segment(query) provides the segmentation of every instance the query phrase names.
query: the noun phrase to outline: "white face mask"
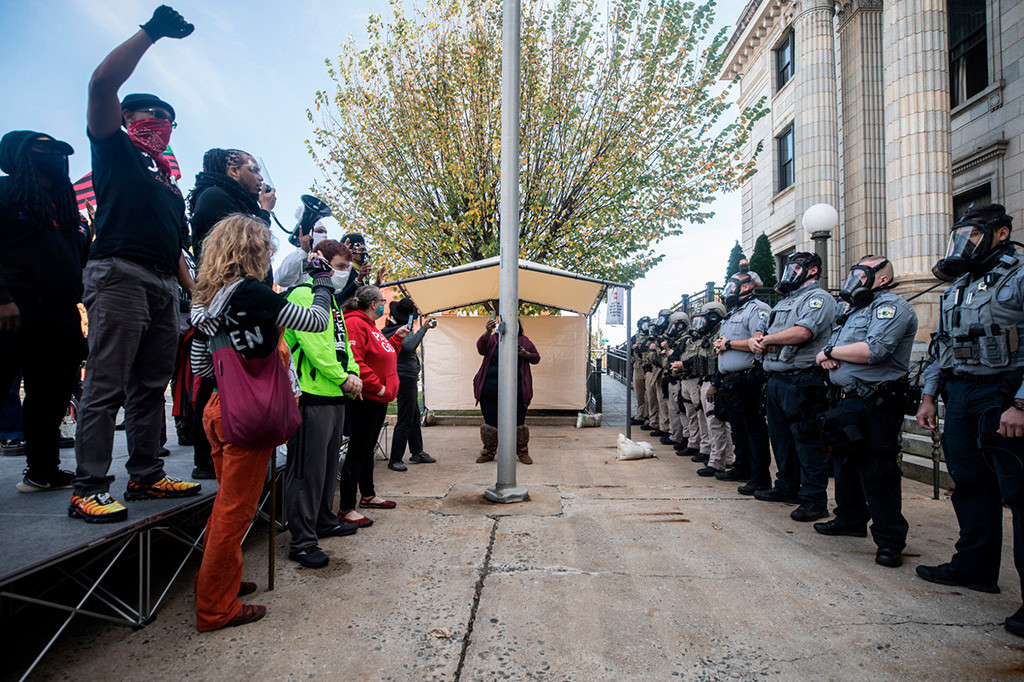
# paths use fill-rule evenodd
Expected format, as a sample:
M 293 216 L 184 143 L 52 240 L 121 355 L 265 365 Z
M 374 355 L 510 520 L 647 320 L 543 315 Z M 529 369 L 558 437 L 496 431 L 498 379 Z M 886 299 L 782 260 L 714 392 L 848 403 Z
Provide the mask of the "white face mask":
M 314 231 L 312 234 L 312 247 L 316 248 L 316 245 L 322 241 L 327 238 L 326 232 L 318 232 Z
M 350 275 L 350 267 L 346 267 L 344 270 L 334 270 L 331 280 L 337 294 L 347 285 Z

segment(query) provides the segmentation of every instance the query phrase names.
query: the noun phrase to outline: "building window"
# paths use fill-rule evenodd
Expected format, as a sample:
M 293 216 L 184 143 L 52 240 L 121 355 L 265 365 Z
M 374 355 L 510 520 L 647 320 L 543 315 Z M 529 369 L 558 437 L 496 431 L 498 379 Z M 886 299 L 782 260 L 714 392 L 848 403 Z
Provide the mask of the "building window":
M 778 186 L 776 192 L 780 192 L 794 183 L 794 132 L 792 124 L 782 133 L 776 137 L 776 148 L 778 163 L 777 167 L 778 175 Z
M 778 274 L 779 279 L 784 272 L 789 258 L 796 253 L 796 247 L 791 247 L 775 254 L 776 262 L 776 271 Z
M 986 183 L 982 185 L 954 196 L 953 200 L 954 204 L 954 220 L 958 220 L 971 208 L 975 208 L 987 205 L 992 203 L 991 188 L 991 183 Z
M 795 62 L 794 57 L 794 35 L 791 30 L 783 41 L 775 51 L 776 77 L 776 91 L 780 90 L 792 77 L 794 73 Z
M 950 81 L 951 107 L 958 106 L 986 88 L 989 84 L 988 69 L 986 11 L 985 10 L 986 0 L 949 0 L 948 5 L 950 55 Z

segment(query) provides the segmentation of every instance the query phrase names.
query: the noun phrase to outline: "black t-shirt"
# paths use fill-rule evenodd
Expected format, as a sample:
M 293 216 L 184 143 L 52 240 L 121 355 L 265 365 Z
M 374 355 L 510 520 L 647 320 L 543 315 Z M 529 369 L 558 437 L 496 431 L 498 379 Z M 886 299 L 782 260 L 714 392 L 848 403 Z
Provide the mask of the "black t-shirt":
M 226 332 L 234 349 L 246 358 L 266 358 L 276 349 L 279 335 L 277 320 L 281 310 L 287 304 L 287 300 L 262 283 L 251 279 L 246 279 L 234 291 L 222 315 L 223 322 L 222 330 Z
M 107 139 L 97 140 L 90 135 L 93 184 L 98 204 L 94 223 L 96 238 L 91 247 L 90 258 L 122 257 L 157 266 L 176 273 L 182 247 L 187 244 L 188 236 L 184 199 L 174 179 L 162 171 L 151 157 L 135 145 L 122 129 Z

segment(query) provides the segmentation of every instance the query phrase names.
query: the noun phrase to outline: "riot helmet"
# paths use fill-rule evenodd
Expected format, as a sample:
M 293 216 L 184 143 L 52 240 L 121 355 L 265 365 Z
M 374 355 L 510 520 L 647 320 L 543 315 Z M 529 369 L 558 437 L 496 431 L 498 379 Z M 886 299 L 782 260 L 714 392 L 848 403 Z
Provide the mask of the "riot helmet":
M 689 317 L 684 311 L 676 311 L 669 316 L 668 325 L 668 331 L 670 335 L 677 337 L 686 331 L 689 326 Z
M 989 257 L 996 252 L 1001 252 L 1008 240 L 993 246 L 993 235 L 997 229 L 1004 226 L 1012 230 L 1012 217 L 1006 214 L 1004 206 L 997 204 L 993 204 L 969 210 L 952 226 L 945 257 L 936 263 L 932 270 L 934 276 L 943 281 L 953 281 L 969 271 L 982 272 L 991 261 Z
M 733 275 L 726 284 L 722 292 L 722 299 L 729 310 L 736 308 L 753 296 L 756 283 L 750 273 L 742 271 Z M 751 285 L 747 291 L 743 291 L 747 283 Z
M 860 262 L 852 266 L 846 282 L 839 293 L 839 297 L 850 304 L 852 308 L 861 308 L 871 303 L 874 298 L 875 290 L 876 275 L 891 263 L 883 257 L 875 266 L 867 265 L 864 261 L 874 261 L 874 257 L 867 257 Z M 878 288 L 890 288 L 892 284 L 891 280 Z
M 642 316 L 637 322 L 637 330 L 642 333 L 647 333 L 649 329 L 650 323 L 650 317 L 646 316 Z
M 701 308 L 700 315 L 694 318 L 692 326 L 694 332 L 701 335 L 707 335 L 713 332 L 725 317 L 727 313 L 726 307 L 721 303 L 716 301 L 705 303 Z
M 807 252 L 798 252 L 788 257 L 785 269 L 776 287 L 779 294 L 787 295 L 799 289 L 810 277 L 809 273 L 812 268 L 817 267 L 818 271 L 813 277 L 817 278 L 820 274 L 822 263 L 820 256 Z
M 659 311 L 658 317 L 651 323 L 652 332 L 656 334 L 660 334 L 664 333 L 668 326 L 669 318 L 672 313 L 672 309 L 663 309 Z

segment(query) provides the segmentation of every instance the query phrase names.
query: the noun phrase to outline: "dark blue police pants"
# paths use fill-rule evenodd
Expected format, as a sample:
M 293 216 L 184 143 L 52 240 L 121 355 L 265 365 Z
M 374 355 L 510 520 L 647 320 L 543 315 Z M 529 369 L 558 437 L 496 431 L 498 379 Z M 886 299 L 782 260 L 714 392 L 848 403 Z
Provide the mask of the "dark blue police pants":
M 817 417 L 826 407 L 821 379 L 809 370 L 793 374 L 770 374 L 767 383 L 767 412 L 769 436 L 775 455 L 778 472 L 775 487 L 784 494 L 797 496 L 802 503 L 827 508 L 827 486 L 828 480 L 827 457 L 820 439 Z
M 946 381 L 947 398 L 942 442 L 949 472 L 954 482 L 952 502 L 960 527 L 960 534 L 951 563 L 953 569 L 967 575 L 976 583 L 996 583 L 1000 568 L 1004 501 L 1011 511 L 1014 545 L 1014 560 L 1019 576 L 1024 576 L 1024 442 L 1020 439 L 1007 439 L 992 434 L 998 427 L 999 415 L 1012 404 L 1013 397 L 1021 382 L 1020 371 L 1008 373 L 988 383 L 976 383 L 953 377 Z
M 903 412 L 899 407 L 885 404 L 872 408 L 867 407 L 861 397 L 849 397 L 840 401 L 839 407 L 862 414 L 861 426 L 864 438 L 857 457 L 835 459 L 833 463 L 835 472 L 836 519 L 849 527 L 863 528 L 870 519 L 872 537 L 878 547 L 902 551 L 905 547 L 909 526 L 901 511 L 902 496 L 901 481 L 902 474 L 898 464 L 899 448 L 899 435 L 903 420 Z
M 764 385 L 764 375 L 759 373 L 745 373 L 741 375 L 726 374 L 723 380 L 719 396 L 724 399 L 736 455 L 734 467 L 741 473 L 750 475 L 750 484 L 766 488 L 772 484 L 770 471 L 771 455 L 766 421 L 761 409 L 762 390 Z

